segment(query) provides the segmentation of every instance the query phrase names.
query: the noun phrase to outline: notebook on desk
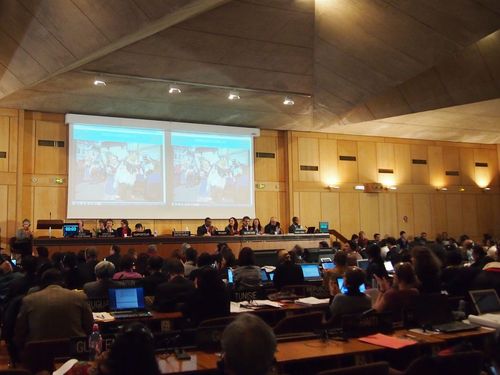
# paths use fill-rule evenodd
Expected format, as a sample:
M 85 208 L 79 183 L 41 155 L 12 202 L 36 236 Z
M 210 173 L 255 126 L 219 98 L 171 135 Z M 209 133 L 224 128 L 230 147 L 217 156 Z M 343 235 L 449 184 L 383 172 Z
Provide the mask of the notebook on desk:
M 152 317 L 151 313 L 145 309 L 145 305 L 144 292 L 143 288 L 114 288 L 109 290 L 109 306 L 111 311 L 111 315 L 116 319 L 141 318 Z

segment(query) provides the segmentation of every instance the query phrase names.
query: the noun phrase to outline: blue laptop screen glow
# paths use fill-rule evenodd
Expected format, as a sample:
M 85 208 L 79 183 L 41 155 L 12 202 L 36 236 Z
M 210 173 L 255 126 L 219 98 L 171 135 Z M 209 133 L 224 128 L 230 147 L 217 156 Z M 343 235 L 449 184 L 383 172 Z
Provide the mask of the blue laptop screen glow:
M 231 284 L 234 282 L 233 272 L 232 269 L 229 269 L 227 270 L 228 274 L 228 283 Z
M 328 270 L 333 269 L 335 268 L 335 264 L 332 262 L 324 262 L 326 263 L 322 263 L 322 266 L 324 270 Z
M 337 280 L 339 288 L 342 294 L 346 294 L 347 292 L 347 287 L 344 286 L 344 279 L 342 278 L 338 278 Z M 360 285 L 359 290 L 360 293 L 365 293 L 366 289 L 366 288 L 365 284 L 361 284 L 363 285 Z
M 301 264 L 302 269 L 304 277 L 304 279 L 316 279 L 321 278 L 318 265 L 316 264 Z
M 109 289 L 109 301 L 110 309 L 113 310 L 140 309 L 144 308 L 144 295 L 143 288 L 121 288 L 119 289 Z
M 63 236 L 66 237 L 71 237 L 77 235 L 79 230 L 79 225 L 77 224 L 69 224 L 67 223 L 63 225 Z
M 266 282 L 269 281 L 267 274 L 267 272 L 263 269 L 261 269 L 261 280 L 262 282 Z

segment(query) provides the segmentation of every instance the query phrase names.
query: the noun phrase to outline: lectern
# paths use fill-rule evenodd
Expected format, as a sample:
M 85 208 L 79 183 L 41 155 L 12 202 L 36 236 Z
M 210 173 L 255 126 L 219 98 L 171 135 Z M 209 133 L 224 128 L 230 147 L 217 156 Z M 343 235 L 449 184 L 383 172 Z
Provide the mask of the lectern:
M 49 237 L 50 239 L 52 233 L 52 229 L 62 229 L 64 222 L 63 220 L 38 220 L 37 223 L 37 229 L 48 229 L 49 231 Z

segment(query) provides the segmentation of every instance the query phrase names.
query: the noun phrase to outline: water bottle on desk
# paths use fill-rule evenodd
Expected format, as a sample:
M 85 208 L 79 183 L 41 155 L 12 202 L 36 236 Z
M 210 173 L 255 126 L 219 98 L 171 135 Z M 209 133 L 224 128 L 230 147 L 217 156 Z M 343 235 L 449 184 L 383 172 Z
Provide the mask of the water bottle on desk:
M 99 327 L 98 324 L 94 324 L 93 327 L 93 332 L 90 334 L 89 339 L 89 357 L 90 361 L 94 361 L 96 358 L 102 351 L 102 337 L 99 331 Z

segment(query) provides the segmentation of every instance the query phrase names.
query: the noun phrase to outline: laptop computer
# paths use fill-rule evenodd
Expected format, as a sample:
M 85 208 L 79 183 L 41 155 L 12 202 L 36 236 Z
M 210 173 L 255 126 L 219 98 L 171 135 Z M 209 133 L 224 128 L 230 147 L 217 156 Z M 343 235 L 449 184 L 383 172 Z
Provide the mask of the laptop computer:
M 135 288 L 115 288 L 109 289 L 109 307 L 111 311 L 111 315 L 116 319 L 121 319 L 141 317 L 152 317 L 151 313 L 145 309 L 144 289 L 140 287 Z
M 262 283 L 266 283 L 270 281 L 267 273 L 265 269 L 261 269 L 261 281 Z
M 362 260 L 357 260 L 357 266 L 363 270 L 364 271 L 366 271 L 368 269 L 369 261 L 366 259 L 360 259 Z
M 348 287 L 344 286 L 344 279 L 341 277 L 340 277 L 336 279 L 340 290 L 342 294 L 346 294 L 347 292 L 347 288 Z M 366 288 L 365 284 L 361 284 L 363 285 L 360 285 L 359 290 L 360 293 L 364 293 L 366 292 Z
M 319 232 L 322 233 L 328 233 L 329 231 L 329 223 L 325 221 L 320 221 L 319 224 Z
M 485 290 L 477 290 L 469 291 L 469 294 L 474 305 L 478 315 L 491 314 L 500 315 L 500 300 L 495 289 L 487 289 Z
M 322 280 L 321 274 L 320 273 L 319 266 L 316 264 L 310 264 L 304 263 L 299 265 L 301 266 L 303 273 L 305 282 L 306 281 L 315 281 Z
M 314 234 L 316 229 L 316 227 L 312 226 L 314 227 L 308 227 L 307 230 L 307 234 Z
M 394 268 L 391 261 L 385 261 L 384 264 L 386 271 L 390 274 L 394 273 Z
M 324 262 L 322 263 L 321 263 L 323 270 L 330 270 L 335 268 L 335 264 L 332 262 Z
M 78 223 L 65 223 L 62 228 L 63 232 L 63 237 L 73 237 L 77 235 L 79 230 L 79 226 Z

